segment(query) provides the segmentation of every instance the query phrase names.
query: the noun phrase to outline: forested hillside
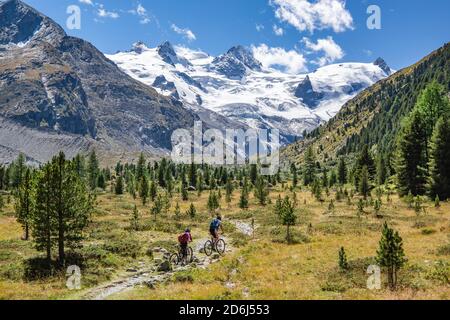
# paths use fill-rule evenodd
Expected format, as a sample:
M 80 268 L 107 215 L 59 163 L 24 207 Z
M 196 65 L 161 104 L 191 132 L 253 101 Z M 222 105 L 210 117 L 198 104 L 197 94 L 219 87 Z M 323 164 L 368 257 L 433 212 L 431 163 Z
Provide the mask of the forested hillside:
M 303 163 L 304 154 L 308 146 L 312 146 L 317 155 L 319 160 L 335 160 L 338 155 L 349 155 L 361 150 L 363 146 L 368 146 L 373 151 L 383 154 L 391 154 L 394 149 L 396 137 L 401 127 L 402 121 L 411 111 L 415 105 L 419 95 L 427 85 L 435 81 L 443 86 L 445 90 L 450 91 L 450 42 L 440 48 L 414 65 L 404 69 L 364 91 L 345 105 L 335 118 L 325 125 L 308 134 L 305 140 L 292 145 L 286 148 L 283 153 L 284 159 L 296 163 Z

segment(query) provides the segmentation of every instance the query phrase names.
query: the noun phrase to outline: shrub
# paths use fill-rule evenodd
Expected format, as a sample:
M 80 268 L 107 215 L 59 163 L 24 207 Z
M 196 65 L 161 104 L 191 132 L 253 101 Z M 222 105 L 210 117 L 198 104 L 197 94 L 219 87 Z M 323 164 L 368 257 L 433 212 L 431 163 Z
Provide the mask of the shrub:
M 140 250 L 141 246 L 138 240 L 128 237 L 121 239 L 117 239 L 109 241 L 104 244 L 104 249 L 109 252 L 125 257 L 130 257 L 135 258 L 140 255 Z
M 450 243 L 448 244 L 447 244 L 440 246 L 437 250 L 437 254 L 440 255 L 450 255 Z

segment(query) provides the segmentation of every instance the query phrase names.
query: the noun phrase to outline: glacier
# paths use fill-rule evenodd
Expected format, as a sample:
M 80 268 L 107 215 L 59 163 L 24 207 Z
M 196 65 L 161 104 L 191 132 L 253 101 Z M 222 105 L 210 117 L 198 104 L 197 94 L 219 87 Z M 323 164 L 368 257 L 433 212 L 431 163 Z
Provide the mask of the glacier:
M 182 102 L 185 107 L 195 110 L 208 110 L 252 128 L 279 129 L 285 143 L 292 142 L 335 116 L 346 102 L 355 97 L 358 93 L 395 72 L 380 58 L 373 63 L 341 63 L 324 66 L 306 74 L 291 74 L 272 68 L 265 68 L 254 57 L 251 51 L 241 46 L 232 47 L 226 54 L 214 57 L 200 50 L 195 50 L 166 42 L 155 48 L 148 47 L 142 42 L 136 42 L 131 50 L 106 56 L 125 72 L 137 80 L 154 88 L 161 94 Z

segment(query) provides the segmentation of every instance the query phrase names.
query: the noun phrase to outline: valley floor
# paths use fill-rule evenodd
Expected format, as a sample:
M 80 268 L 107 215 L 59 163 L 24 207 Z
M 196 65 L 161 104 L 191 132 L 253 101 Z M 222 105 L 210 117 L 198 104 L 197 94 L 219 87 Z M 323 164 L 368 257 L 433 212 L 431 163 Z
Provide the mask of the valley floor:
M 211 215 L 207 214 L 207 190 L 199 198 L 196 193 L 190 193 L 190 202 L 182 202 L 175 194 L 167 214 L 154 218 L 149 214 L 151 203 L 145 206 L 128 196 L 118 196 L 105 193 L 98 196 L 96 210 L 83 247 L 79 252 L 82 257 L 82 291 L 67 290 L 65 273 L 56 272 L 51 275 L 37 275 L 32 271 L 38 255 L 31 242 L 21 241 L 22 231 L 12 215 L 12 200 L 0 216 L 0 299 L 88 299 L 112 283 L 138 276 L 142 270 L 150 270 L 149 274 L 159 274 L 154 271 L 155 260 L 161 259 L 161 251 L 174 252 L 177 236 L 187 226 L 191 227 L 194 239 L 195 254 L 199 259 L 192 267 L 175 270 L 150 286 L 140 282 L 123 290 L 112 291 L 101 298 L 111 299 L 347 299 L 450 299 L 450 202 L 442 203 L 439 209 L 431 203 L 426 204 L 425 212 L 418 215 L 397 197 L 393 197 L 390 204 L 383 195 L 383 205 L 378 219 L 371 207 L 367 207 L 363 216 L 357 217 L 356 195 L 350 204 L 334 200 L 334 209 L 328 205 L 335 196 L 332 192 L 323 203 L 316 201 L 308 190 L 297 190 L 297 224 L 292 230 L 295 244 L 288 245 L 285 241 L 286 227 L 282 226 L 273 212 L 273 206 L 277 197 L 293 193 L 280 185 L 270 192 L 271 203 L 264 207 L 258 205 L 255 199 L 250 199 L 250 208 L 244 211 L 238 208 L 239 193 L 235 190 L 232 203 L 228 206 L 223 196 L 221 213 L 225 220 L 225 236 L 231 250 L 222 258 L 205 263 L 205 255 L 198 250 L 208 237 L 208 226 Z M 382 290 L 367 290 L 367 267 L 374 263 L 384 221 L 399 232 L 403 239 L 405 252 L 408 262 L 399 275 L 399 289 L 393 292 L 387 289 L 385 274 L 382 273 Z M 129 231 L 128 227 L 134 204 L 138 205 L 141 215 L 141 231 Z M 343 273 L 338 266 L 338 252 L 341 247 L 345 248 L 350 268 Z M 197 209 L 197 214 L 193 219 L 184 214 L 192 200 Z M 178 218 L 174 217 L 174 207 L 178 200 L 183 214 Z M 256 228 L 253 235 L 252 228 L 253 221 Z

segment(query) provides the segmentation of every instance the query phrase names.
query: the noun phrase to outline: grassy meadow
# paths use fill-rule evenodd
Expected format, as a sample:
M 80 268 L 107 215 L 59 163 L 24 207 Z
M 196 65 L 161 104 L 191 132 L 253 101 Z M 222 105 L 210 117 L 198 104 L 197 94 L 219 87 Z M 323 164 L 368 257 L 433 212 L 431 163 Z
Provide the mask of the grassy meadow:
M 324 196 L 325 202 L 318 202 L 307 188 L 295 190 L 297 201 L 296 209 L 297 223 L 291 230 L 294 242 L 288 245 L 285 239 L 286 229 L 274 213 L 273 207 L 278 196 L 294 195 L 288 186 L 278 185 L 271 189 L 267 206 L 259 206 L 251 191 L 249 208 L 243 211 L 238 205 L 240 191 L 235 189 L 231 204 L 226 204 L 224 193 L 220 202 L 227 242 L 232 250 L 218 261 L 205 268 L 193 268 L 176 272 L 167 280 L 151 288 L 143 285 L 109 296 L 108 299 L 445 299 L 450 299 L 450 202 L 442 202 L 440 207 L 436 209 L 433 202 L 425 203 L 422 211 L 418 213 L 397 196 L 382 197 L 383 204 L 378 216 L 369 204 L 361 215 L 357 212 L 358 195 L 338 202 L 333 191 Z M 155 218 L 150 213 L 151 202 L 146 205 L 128 195 L 118 196 L 107 191 L 98 193 L 94 213 L 81 248 L 74 249 L 67 262 L 80 265 L 82 270 L 82 290 L 71 291 L 66 286 L 66 275 L 57 269 L 44 275 L 35 271 L 41 260 L 31 241 L 20 240 L 23 232 L 14 217 L 13 198 L 3 194 L 6 205 L 0 214 L 0 299 L 85 299 L 90 290 L 122 277 L 131 276 L 130 269 L 139 270 L 152 265 L 155 258 L 153 248 L 164 248 L 175 253 L 177 236 L 189 225 L 195 241 L 194 246 L 208 238 L 209 214 L 206 206 L 209 192 L 205 190 L 200 197 L 194 192 L 189 192 L 189 201 L 182 201 L 179 194 L 174 193 L 170 209 Z M 366 272 L 368 266 L 374 263 L 384 221 L 401 234 L 408 263 L 399 272 L 399 288 L 395 291 L 389 291 L 384 272 L 382 290 L 369 290 L 365 284 L 369 276 Z M 140 212 L 139 231 L 133 231 L 128 227 L 135 204 Z M 345 248 L 349 266 L 347 271 L 339 270 L 338 253 L 341 247 Z M 245 235 L 237 229 L 236 224 L 251 226 L 254 221 L 254 235 Z M 194 218 L 185 214 L 192 201 L 198 211 Z M 174 213 L 177 201 L 182 213 L 177 217 Z M 196 250 L 195 256 L 205 256 Z

